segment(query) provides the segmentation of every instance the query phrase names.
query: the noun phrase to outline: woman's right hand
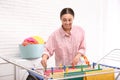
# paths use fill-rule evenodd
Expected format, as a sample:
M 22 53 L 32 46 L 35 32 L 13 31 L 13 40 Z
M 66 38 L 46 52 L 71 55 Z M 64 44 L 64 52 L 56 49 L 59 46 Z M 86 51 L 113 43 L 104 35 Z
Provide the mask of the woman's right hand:
M 42 57 L 41 63 L 44 68 L 46 69 L 47 67 L 47 63 L 48 55 L 46 54 L 45 53 Z

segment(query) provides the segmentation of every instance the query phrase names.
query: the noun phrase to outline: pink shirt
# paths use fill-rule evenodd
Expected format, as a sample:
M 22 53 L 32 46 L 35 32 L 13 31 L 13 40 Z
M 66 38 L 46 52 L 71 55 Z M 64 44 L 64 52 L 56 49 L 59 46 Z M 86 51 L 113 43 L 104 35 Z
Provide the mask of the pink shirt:
M 78 52 L 82 53 L 83 55 L 85 52 L 85 43 L 84 34 L 84 30 L 80 27 L 76 26 L 72 26 L 72 28 L 70 32 L 71 32 L 71 34 L 67 34 L 63 29 L 62 27 L 57 30 L 51 34 L 51 35 L 46 43 L 45 48 L 44 54 L 48 54 L 49 57 L 53 55 L 55 52 L 55 62 L 56 66 L 59 66 L 60 64 L 65 65 L 71 65 L 72 60 L 73 60 L 77 53 Z

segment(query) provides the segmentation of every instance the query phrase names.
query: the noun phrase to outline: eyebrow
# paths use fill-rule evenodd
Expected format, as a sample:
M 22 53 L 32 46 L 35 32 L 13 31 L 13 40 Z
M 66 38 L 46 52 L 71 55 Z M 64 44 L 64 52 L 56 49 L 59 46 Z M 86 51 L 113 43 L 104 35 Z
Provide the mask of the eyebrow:
M 62 18 L 65 19 L 73 19 L 71 18 Z

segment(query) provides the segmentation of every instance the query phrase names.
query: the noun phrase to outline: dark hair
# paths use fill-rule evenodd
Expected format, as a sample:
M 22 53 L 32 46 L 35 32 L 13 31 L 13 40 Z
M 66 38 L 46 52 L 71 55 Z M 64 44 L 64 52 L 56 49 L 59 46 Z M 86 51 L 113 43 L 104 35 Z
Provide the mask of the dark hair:
M 71 14 L 74 18 L 74 13 L 73 9 L 69 8 L 65 8 L 61 11 L 60 16 L 61 19 L 62 15 L 67 14 Z

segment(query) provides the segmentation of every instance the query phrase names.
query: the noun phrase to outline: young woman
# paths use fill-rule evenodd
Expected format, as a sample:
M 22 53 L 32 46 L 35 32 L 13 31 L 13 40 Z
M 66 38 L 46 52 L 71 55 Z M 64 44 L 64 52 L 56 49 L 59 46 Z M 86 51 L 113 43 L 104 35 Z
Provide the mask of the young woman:
M 45 45 L 45 50 L 42 56 L 41 65 L 42 63 L 43 67 L 47 67 L 47 61 L 49 58 L 50 57 L 54 54 L 55 54 L 55 65 L 58 66 L 61 64 L 62 65 L 77 65 L 80 61 L 80 57 L 85 54 L 85 48 L 86 50 L 85 43 L 85 36 L 84 38 L 85 34 L 84 31 L 81 27 L 72 25 L 74 19 L 74 15 L 75 15 L 73 10 L 70 8 L 65 8 L 61 11 L 60 15 L 60 19 L 62 23 L 59 29 L 55 31 L 50 35 L 48 40 Z

